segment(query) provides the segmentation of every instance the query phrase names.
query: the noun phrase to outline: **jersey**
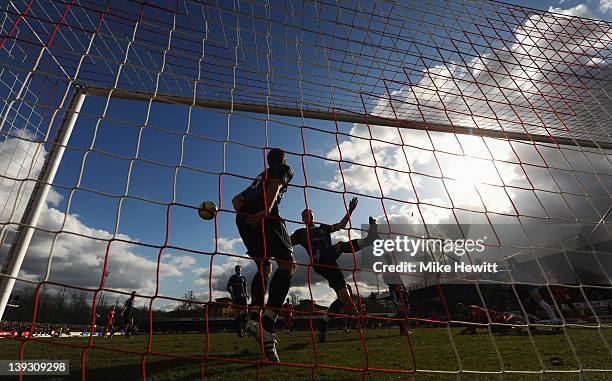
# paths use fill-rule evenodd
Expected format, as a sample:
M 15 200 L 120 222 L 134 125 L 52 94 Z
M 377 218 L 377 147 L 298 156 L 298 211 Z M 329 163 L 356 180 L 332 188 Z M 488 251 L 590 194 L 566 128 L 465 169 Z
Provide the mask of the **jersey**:
M 109 325 L 113 325 L 115 317 L 115 310 L 111 310 L 108 312 L 107 319 L 107 324 Z
M 487 315 L 487 311 L 491 319 L 492 323 L 511 323 L 513 319 L 513 315 L 506 315 L 490 309 L 486 309 L 482 307 L 475 305 L 469 305 L 467 307 L 469 311 L 470 321 L 476 323 L 483 323 L 485 324 L 489 322 Z
M 245 277 L 241 275 L 234 274 L 229 278 L 228 283 L 228 289 L 231 290 L 232 297 L 233 297 L 235 302 L 240 300 L 241 302 L 246 301 L 247 297 L 247 285 Z
M 291 319 L 293 316 L 294 311 L 293 306 L 293 305 L 289 303 L 285 303 L 283 306 L 283 314 L 284 318 L 289 319 Z
M 571 299 L 568 289 L 562 286 L 554 285 L 550 285 L 549 287 L 552 293 L 554 298 L 558 301 L 572 300 Z
M 134 306 L 134 299 L 130 298 L 126 300 L 124 312 L 124 317 L 131 317 L 133 312 Z
M 485 309 L 479 306 L 473 305 L 468 305 L 467 307 L 468 311 L 469 321 L 476 323 L 488 323 L 488 318 Z
M 367 319 L 367 309 L 365 305 L 363 303 L 359 309 L 360 319 Z
M 282 184 L 275 203 L 272 207 L 269 215 L 279 217 L 278 207 L 287 189 L 289 183 L 293 177 L 293 173 L 291 167 L 285 164 L 271 167 L 257 176 L 250 186 L 243 191 L 240 195 L 244 198 L 244 202 L 239 211 L 240 213 L 254 214 L 264 210 L 265 202 L 264 190 L 267 190 L 270 180 L 275 179 L 280 179 Z
M 355 307 L 353 304 L 349 303 L 343 305 L 340 311 L 340 314 L 345 315 L 355 315 L 356 312 Z
M 312 249 L 312 255 L 315 262 L 319 262 L 323 253 L 332 247 L 331 234 L 333 230 L 331 225 L 321 224 L 318 226 L 297 229 L 291 236 L 291 241 L 293 245 L 300 244 L 307 252 Z

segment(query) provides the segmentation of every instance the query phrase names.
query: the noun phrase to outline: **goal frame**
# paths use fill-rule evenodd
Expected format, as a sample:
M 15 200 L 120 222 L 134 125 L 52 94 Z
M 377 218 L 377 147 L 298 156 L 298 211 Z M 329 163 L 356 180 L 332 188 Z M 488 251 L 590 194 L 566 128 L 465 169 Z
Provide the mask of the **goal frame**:
M 73 130 L 86 97 L 85 87 L 75 85 L 65 114 L 61 122 L 54 141 L 46 157 L 23 214 L 14 240 L 9 249 L 6 260 L 0 272 L 0 321 L 2 321 L 8 303 L 36 228 L 48 195 L 51 188 L 69 142 Z M 36 160 L 36 154 L 31 160 Z M 44 146 L 45 141 L 39 143 Z M 31 181 L 29 178 L 23 181 Z M 6 235 L 2 238 L 6 240 Z
M 273 106 L 261 104 L 252 104 L 213 100 L 201 99 L 190 97 L 151 93 L 129 91 L 121 89 L 94 87 L 83 87 L 85 95 L 98 96 L 111 96 L 119 99 L 148 101 L 152 100 L 169 104 L 177 104 L 214 109 L 219 109 L 303 118 L 391 127 L 438 132 L 451 133 L 509 140 L 514 140 L 581 147 L 604 149 L 612 149 L 612 143 L 600 142 L 591 140 L 535 134 L 483 128 L 476 128 L 457 125 L 425 122 L 381 117 L 364 113 L 353 113 L 342 110 L 334 110 L 333 112 Z

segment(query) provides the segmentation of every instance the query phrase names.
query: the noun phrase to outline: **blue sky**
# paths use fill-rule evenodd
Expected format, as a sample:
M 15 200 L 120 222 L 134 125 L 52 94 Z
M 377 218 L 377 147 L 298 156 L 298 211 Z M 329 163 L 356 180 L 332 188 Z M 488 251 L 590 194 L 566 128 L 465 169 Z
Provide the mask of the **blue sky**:
M 584 13 L 580 16 L 606 20 L 612 19 L 612 3 L 608 0 L 588 0 L 584 1 L 574 0 L 546 1 L 528 0 L 526 1 L 510 1 L 509 3 L 520 5 L 537 9 L 550 10 L 550 8 L 557 8 L 552 11 L 558 12 L 561 10 L 565 10 L 577 7 L 581 7 Z
M 215 222 L 200 220 L 194 208 L 202 201 L 212 200 L 224 209 L 231 209 L 231 198 L 251 182 L 247 179 L 264 170 L 263 146 L 284 148 L 294 172 L 293 185 L 282 200 L 281 215 L 296 221 L 305 205 L 303 188 L 307 181 L 306 197 L 319 222 L 336 223 L 346 212 L 343 203 L 356 194 L 362 195 L 352 224 L 363 224 L 371 214 L 381 222 L 449 222 L 451 206 L 473 210 L 458 212 L 459 218 L 480 219 L 484 210 L 537 217 L 575 218 L 596 222 L 609 206 L 609 157 L 601 152 L 557 151 L 543 147 L 536 153 L 531 145 L 447 134 L 441 134 L 339 123 L 339 131 L 351 135 L 338 137 L 343 159 L 341 174 L 335 161 L 339 158 L 334 122 L 274 116 L 266 123 L 265 116 L 200 108 L 163 104 L 121 100 L 112 98 L 105 113 L 105 97 L 87 97 L 62 163 L 41 225 L 47 228 L 74 232 L 87 237 L 66 234 L 37 236 L 23 269 L 31 279 L 42 277 L 51 250 L 55 252 L 49 280 L 95 288 L 101 280 L 100 268 L 106 255 L 106 244 L 86 237 L 135 241 L 135 245 L 112 242 L 108 254 L 110 275 L 106 286 L 124 291 L 134 289 L 151 296 L 159 284 L 159 295 L 179 297 L 192 288 L 204 302 L 209 298 L 210 255 L 216 248 L 221 252 L 244 255 L 231 212 L 221 211 Z M 497 105 L 495 95 L 467 105 L 468 110 L 485 110 L 473 120 L 462 120 L 456 94 L 443 100 L 432 96 L 432 89 L 450 86 L 444 77 L 464 78 L 467 72 L 484 86 L 506 79 L 504 73 L 492 77 L 478 76 L 478 64 L 494 66 L 489 48 L 471 46 L 480 60 L 464 61 L 467 70 L 441 66 L 439 62 L 407 57 L 406 64 L 416 65 L 408 84 L 392 76 L 394 68 L 362 66 L 386 79 L 401 81 L 390 85 L 398 100 L 367 100 L 370 113 L 381 115 L 399 109 L 420 119 L 422 109 L 414 106 L 414 97 L 433 110 L 423 116 L 428 120 L 447 119 L 458 124 L 473 123 L 488 126 L 491 114 L 505 116 L 513 111 L 519 124 L 534 117 L 527 100 L 516 109 Z M 612 9 L 607 1 L 563 2 L 521 1 L 520 5 L 610 20 Z M 223 296 L 224 283 L 237 260 L 217 254 L 213 258 L 213 297 Z M 177 202 L 170 209 L 168 245 L 194 251 L 163 249 L 159 283 L 156 279 L 158 249 L 146 246 L 161 246 L 165 241 L 167 204 Z M 573 116 L 559 122 L 563 127 L 595 123 L 588 107 L 577 107 Z M 317 275 L 312 275 L 312 291 L 317 300 L 328 303 L 333 295 Z M 294 282 L 305 297 L 308 292 L 305 271 L 299 272 Z M 530 90 L 533 84 L 518 75 L 519 82 L 512 85 Z M 295 251 L 299 263 L 309 261 L 302 249 Z M 12 141 L 7 147 L 29 148 L 27 142 Z M 475 88 L 457 85 L 449 92 L 465 92 Z M 377 164 L 391 169 L 373 171 L 373 147 Z M 543 114 L 560 119 L 551 103 L 544 104 L 552 109 Z M 458 63 L 464 51 L 443 59 Z M 389 54 L 373 48 L 366 48 L 363 54 Z M 296 60 L 298 51 L 286 48 L 287 55 Z M 409 146 L 400 149 L 392 144 L 401 139 Z M 247 260 L 237 261 L 247 266 L 247 276 L 254 270 Z M 303 72 L 306 77 L 315 78 L 326 73 Z M 570 169 L 584 169 L 576 180 Z M 260 65 L 266 64 L 245 59 L 241 64 Z M 569 208 L 582 215 L 562 215 Z M 159 57 L 144 64 L 161 65 Z M 381 45 L 397 43 L 393 41 L 372 41 Z M 574 194 L 561 199 L 560 190 Z M 346 239 L 348 232 L 340 232 L 336 238 Z M 349 101 L 347 94 L 338 94 L 341 101 Z M 302 225 L 289 223 L 290 232 Z M 449 44 L 440 36 L 435 44 Z M 371 147 L 370 134 L 379 140 Z M 349 80 L 348 72 L 336 80 Z M 554 170 L 541 169 L 554 162 Z M 13 133 L 23 126 L 13 123 Z M 441 182 L 441 175 L 455 179 Z M 380 187 L 387 199 L 380 201 Z M 548 44 L 543 37 L 535 45 Z M 441 110 L 451 110 L 451 115 L 444 115 Z M 494 214 L 500 221 L 513 222 Z M 371 290 L 374 285 L 365 285 L 363 290 Z M 349 192 L 343 200 L 344 185 Z M 172 303 L 160 300 L 158 306 Z M 315 70 L 304 63 L 304 70 Z M 411 170 L 411 178 L 402 173 Z M 286 52 L 279 48 L 279 58 Z
M 250 184 L 250 180 L 242 179 L 232 175 L 252 177 L 263 170 L 263 157 L 260 149 L 241 147 L 237 143 L 261 146 L 265 144 L 264 122 L 261 115 L 234 114 L 230 116 L 230 141 L 227 146 L 225 175 L 221 177 L 222 204 L 219 191 L 219 174 L 223 169 L 223 143 L 205 139 L 225 140 L 228 121 L 226 112 L 196 108 L 192 111 L 190 134 L 185 138 L 183 164 L 191 169 L 181 168 L 176 173 L 176 203 L 195 207 L 204 200 L 212 200 L 224 209 L 231 209 L 231 198 Z M 99 124 L 93 151 L 87 155 L 80 187 L 113 195 L 106 196 L 78 189 L 72 197 L 70 213 L 77 214 L 82 222 L 92 228 L 113 232 L 117 220 L 118 196 L 124 194 L 130 161 L 110 156 L 135 157 L 140 125 L 144 122 L 147 112 L 147 103 L 138 101 L 112 100 L 104 121 Z M 150 111 L 148 127 L 142 130 L 139 158 L 132 166 L 128 195 L 164 204 L 172 202 L 175 169 L 180 159 L 180 141 L 187 125 L 187 107 L 155 103 Z M 128 197 L 123 201 L 118 232 L 133 238 L 144 244 L 161 245 L 165 238 L 166 206 Z M 170 232 L 169 245 L 209 253 L 214 251 L 215 225 L 213 221 L 203 221 L 197 215 L 196 210 L 182 206 L 172 206 L 170 213 Z M 72 188 L 77 185 L 84 155 L 78 148 L 89 149 L 96 124 L 95 119 L 81 116 L 76 126 L 66 155 L 55 182 L 59 186 Z M 268 122 L 269 145 L 282 147 L 288 151 L 299 152 L 303 150 L 298 118 L 274 117 L 275 122 Z M 344 213 L 341 194 L 327 195 L 323 192 L 309 189 L 307 195 L 320 221 L 332 223 L 340 219 Z M 326 188 L 335 167 L 323 159 L 305 158 L 309 185 Z M 218 236 L 230 240 L 231 254 L 245 255 L 243 246 L 234 240 L 238 237 L 233 220 L 234 215 L 224 211 L 218 214 Z M 324 156 L 337 145 L 333 135 L 307 130 L 304 138 L 309 153 Z M 299 214 L 305 206 L 302 188 L 292 188 L 284 198 L 281 209 L 287 219 L 299 220 Z M 164 292 L 177 297 L 191 288 L 201 291 L 193 282 L 200 278 L 191 271 L 184 271 L 179 282 L 174 279 L 164 282 Z M 193 268 L 205 268 L 209 266 L 211 256 L 169 249 L 163 253 L 163 260 L 173 257 L 190 256 L 194 258 Z M 100 97 L 88 97 L 83 107 L 82 115 L 101 115 L 107 99 Z M 365 221 L 369 212 L 379 216 L 382 211 L 374 206 L 380 202 L 363 198 L 354 221 Z M 304 187 L 305 179 L 300 156 L 290 155 L 288 159 L 294 170 L 292 185 Z M 332 131 L 336 128 L 333 122 L 307 120 L 308 126 Z M 55 207 L 66 213 L 69 191 L 56 187 L 63 198 Z M 135 248 L 134 252 L 156 261 L 158 251 L 146 248 Z M 221 257 L 214 261 L 219 265 L 232 259 Z M 290 224 L 290 230 L 296 229 L 299 224 Z M 350 125 L 340 125 L 346 132 Z M 157 162 L 153 165 L 144 160 Z

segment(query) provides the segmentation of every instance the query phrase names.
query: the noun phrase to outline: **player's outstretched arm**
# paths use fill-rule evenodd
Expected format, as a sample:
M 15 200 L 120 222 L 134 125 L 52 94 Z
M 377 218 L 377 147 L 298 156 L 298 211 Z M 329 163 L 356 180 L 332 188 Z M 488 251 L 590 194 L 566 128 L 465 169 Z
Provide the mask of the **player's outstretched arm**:
M 278 196 L 283 185 L 282 181 L 277 178 L 273 178 L 268 185 L 266 192 L 266 208 L 267 206 L 266 214 L 269 214 L 276 203 Z
M 350 202 L 349 205 L 348 211 L 340 221 L 332 226 L 332 231 L 338 231 L 345 228 L 348 223 L 353 211 L 357 208 L 358 201 L 357 197 L 353 197 Z

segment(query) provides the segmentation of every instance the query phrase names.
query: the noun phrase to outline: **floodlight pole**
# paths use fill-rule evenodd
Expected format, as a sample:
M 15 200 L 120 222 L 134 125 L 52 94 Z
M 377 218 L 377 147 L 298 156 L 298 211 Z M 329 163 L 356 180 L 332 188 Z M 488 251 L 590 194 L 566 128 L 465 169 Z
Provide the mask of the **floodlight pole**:
M 39 219 L 64 153 L 82 106 L 86 97 L 84 89 L 77 86 L 61 123 L 54 142 L 48 154 L 45 159 L 39 175 L 21 220 L 16 237 L 9 250 L 5 263 L 0 272 L 0 321 L 3 316 L 8 302 Z

